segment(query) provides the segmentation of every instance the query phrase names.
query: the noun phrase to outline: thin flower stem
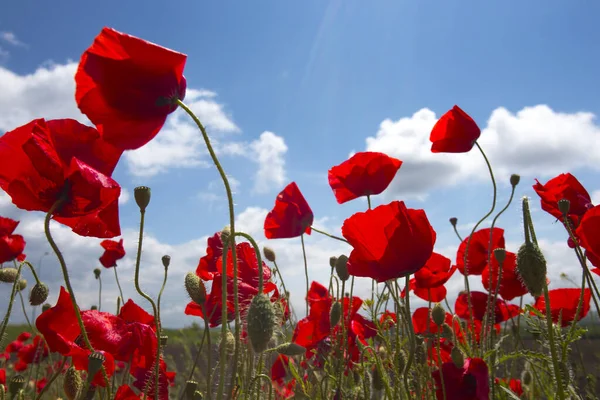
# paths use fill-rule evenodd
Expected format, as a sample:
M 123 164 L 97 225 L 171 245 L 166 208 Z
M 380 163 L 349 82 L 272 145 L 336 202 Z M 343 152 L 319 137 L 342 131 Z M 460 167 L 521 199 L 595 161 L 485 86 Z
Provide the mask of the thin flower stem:
M 44 229 L 46 238 L 58 259 L 61 268 L 67 291 L 68 291 L 82 337 L 86 346 L 91 353 L 95 351 L 90 341 L 82 319 L 79 307 L 77 303 L 75 293 L 72 287 L 65 260 L 60 250 L 52 237 L 50 230 L 50 220 L 55 211 L 57 211 L 67 200 L 65 189 L 65 192 L 50 208 L 44 220 Z M 103 364 L 102 369 L 103 376 L 110 398 L 110 383 L 104 366 Z
M 205 304 L 202 305 L 203 311 L 205 328 L 204 329 L 207 342 L 207 370 L 206 374 L 207 378 L 206 377 L 207 385 L 207 396 L 208 400 L 212 400 L 212 381 L 211 377 L 212 367 L 212 355 L 211 336 L 209 328 L 209 322 L 206 310 Z M 198 353 L 199 355 L 201 351 L 201 346 Z M 196 361 L 195 365 L 197 363 L 197 359 Z
M 32 325 L 26 311 L 26 308 L 24 300 L 21 291 L 19 291 L 19 295 L 22 308 L 27 324 L 32 332 L 35 333 L 36 331 Z
M 309 291 L 309 282 L 308 269 L 306 253 L 304 239 L 304 234 L 302 234 L 301 237 L 302 250 L 303 254 L 304 266 L 305 277 L 306 285 L 306 293 L 310 292 Z M 308 296 L 305 301 L 306 307 L 306 314 L 308 317 Z
M 346 323 L 344 314 L 345 286 L 345 279 L 342 282 L 342 295 L 341 302 L 342 306 L 341 327 L 341 356 L 338 360 L 340 361 L 339 366 L 338 377 L 338 384 L 337 388 L 339 392 L 341 389 L 346 357 L 345 358 L 346 340 Z M 348 311 L 349 317 L 351 314 L 351 307 Z
M 121 300 L 124 304 L 125 300 L 123 293 L 118 276 L 117 269 L 117 267 L 116 264 L 113 268 L 116 282 L 120 293 L 121 299 Z
M 61 364 L 57 370 L 48 381 L 47 383 L 37 396 L 35 400 L 40 400 L 44 394 L 51 386 L 53 382 L 57 379 L 59 375 L 61 375 L 63 369 L 68 359 L 68 357 L 67 356 L 63 356 L 63 360 Z
M 168 276 L 168 272 L 167 268 L 164 268 L 164 275 L 162 285 L 158 295 L 157 301 L 157 305 L 158 319 L 160 323 L 161 321 L 161 312 L 160 314 L 161 308 L 161 300 L 167 281 Z
M 464 241 L 463 240 L 457 229 L 457 226 L 455 225 L 453 225 L 453 229 L 460 242 Z
M 138 240 L 138 246 L 136 260 L 134 284 L 137 292 L 151 304 L 153 310 L 153 314 L 155 318 L 155 322 L 157 342 L 157 350 L 155 366 L 155 392 L 154 399 L 158 400 L 159 396 L 160 359 L 161 352 L 160 325 L 159 317 L 157 307 L 153 299 L 142 290 L 139 283 L 139 277 L 143 239 L 145 216 L 145 210 L 140 209 L 140 228 Z
M 443 399 L 445 400 L 447 399 L 446 388 L 444 380 L 444 375 L 442 365 L 441 348 L 440 343 L 441 337 L 439 329 L 436 335 L 437 337 L 436 345 L 438 358 L 438 362 L 440 374 L 441 383 L 443 395 Z
M 8 308 L 4 318 L 2 322 L 2 327 L 0 331 L 0 347 L 2 344 L 2 340 L 4 337 L 5 331 L 9 321 L 13 306 L 19 280 L 20 280 L 21 271 L 23 264 L 19 266 L 15 280 L 13 283 L 10 300 L 8 304 Z
M 311 226 L 311 230 L 336 240 L 344 242 L 348 244 L 350 243 L 345 239 L 328 233 L 318 229 L 313 226 Z
M 219 383 L 217 393 L 217 400 L 221 400 L 223 397 L 224 385 L 226 366 L 225 360 L 227 359 L 227 346 L 225 345 L 226 341 L 228 327 L 227 322 L 228 317 L 227 298 L 227 294 L 228 290 L 227 285 L 227 275 L 225 271 L 227 270 L 227 255 L 229 251 L 230 243 L 233 242 L 233 238 L 228 238 L 223 243 L 223 255 L 222 262 L 224 273 L 221 277 L 222 289 L 221 318 L 221 341 L 219 363 Z
M 220 163 L 212 146 L 208 135 L 205 128 L 199 119 L 187 105 L 179 99 L 174 100 L 192 119 L 200 130 L 210 155 L 220 175 L 224 185 L 228 201 L 230 229 L 233 238 L 235 234 L 235 217 L 233 197 L 231 188 L 227 177 Z M 233 363 L 232 384 L 237 374 L 237 365 L 240 343 L 240 321 L 238 297 L 238 281 L 236 251 L 235 240 L 232 244 L 233 271 L 234 275 L 233 284 L 234 298 L 235 320 L 235 350 Z M 220 385 L 220 390 L 218 396 L 219 400 L 222 398 L 222 385 Z M 222 331 L 223 337 L 224 340 L 226 331 Z M 226 289 L 223 293 L 224 298 L 226 298 Z M 222 256 L 225 260 L 226 253 Z M 224 363 L 225 359 L 221 359 L 221 362 Z
M 369 195 L 365 196 L 367 197 L 368 207 L 369 211 L 372 207 L 371 202 L 371 196 Z
M 101 311 L 102 286 L 101 274 L 100 276 L 99 274 L 98 279 L 99 283 L 98 298 L 98 311 Z

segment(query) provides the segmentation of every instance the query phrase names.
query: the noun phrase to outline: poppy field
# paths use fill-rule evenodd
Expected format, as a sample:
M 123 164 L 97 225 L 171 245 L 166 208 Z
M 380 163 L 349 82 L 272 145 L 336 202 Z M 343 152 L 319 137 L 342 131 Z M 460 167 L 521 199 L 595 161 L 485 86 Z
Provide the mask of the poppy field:
M 50 287 L 39 279 L 35 264 L 25 256 L 26 237 L 13 233 L 20 222 L 0 215 L 0 283 L 12 287 L 0 328 L 0 399 L 154 399 L 288 399 L 549 400 L 596 399 L 596 367 L 588 365 L 590 318 L 600 317 L 599 294 L 596 278 L 600 273 L 600 205 L 593 206 L 589 193 L 568 171 L 533 187 L 538 198 L 515 198 L 515 188 L 524 184 L 516 173 L 510 176 L 510 198 L 500 205 L 494 170 L 478 140 L 482 131 L 468 113 L 455 105 L 437 121 L 430 134 L 431 153 L 479 153 L 486 163 L 493 189 L 489 210 L 465 236 L 460 234 L 455 217 L 448 220 L 457 238 L 456 258 L 452 260 L 435 251 L 437 235 L 424 210 L 408 208 L 400 199 L 372 208 L 370 197 L 384 192 L 403 165 L 403 161 L 378 152 L 358 152 L 328 169 L 328 183 L 339 205 L 366 197 L 365 210 L 346 217 L 340 232 L 325 232 L 313 226 L 314 215 L 299 186 L 293 181 L 280 191 L 264 221 L 264 236 L 269 240 L 297 238 L 304 255 L 302 310 L 291 310 L 290 294 L 273 248 L 259 247 L 254 237 L 236 228 L 235 201 L 227 174 L 211 144 L 210 133 L 185 102 L 187 84 L 184 71 L 187 55 L 105 27 L 83 53 L 75 76 L 77 107 L 95 126 L 86 126 L 73 119 L 35 119 L 0 136 L 0 186 L 20 210 L 45 212 L 44 233 L 65 278 L 63 287 Z M 125 151 L 139 149 L 159 135 L 168 116 L 180 108 L 194 121 L 220 176 L 229 208 L 221 230 L 207 239 L 206 254 L 181 282 L 166 282 L 171 258 L 163 255 L 164 281 L 160 293 L 146 293 L 140 283 L 145 220 L 152 217 L 152 188 L 139 186 L 133 192 L 140 213 L 134 283 L 143 305 L 123 296 L 116 265 L 125 255 L 119 217 L 120 184 L 111 176 Z M 105 269 L 113 273 L 120 292 L 116 312 L 80 308 L 69 274 L 70 268 L 51 234 L 51 219 L 69 228 L 78 235 L 103 239 L 96 280 Z M 531 206 L 540 204 L 545 218 L 557 221 L 581 267 L 576 288 L 555 288 L 547 276 L 547 262 L 539 246 Z M 190 298 L 184 314 L 197 317 L 199 327 L 183 340 L 161 323 L 161 297 L 166 284 L 184 286 Z M 308 276 L 304 235 L 321 235 L 350 245 L 350 254 L 334 254 L 322 263 L 330 270 L 330 280 L 319 283 Z M 500 218 L 513 204 L 522 210 L 523 237 L 519 248 L 507 248 Z M 20 332 L 11 332 L 11 316 L 24 307 L 24 296 L 39 312 Z M 452 305 L 445 285 L 454 274 L 464 277 L 464 287 Z M 363 298 L 354 295 L 356 276 L 372 280 L 371 296 Z M 47 304 L 49 292 L 59 293 L 56 304 Z M 486 291 L 471 290 L 470 283 L 480 281 Z M 427 307 L 410 306 L 416 298 L 426 301 Z M 30 272 L 35 280 L 29 284 L 22 276 Z

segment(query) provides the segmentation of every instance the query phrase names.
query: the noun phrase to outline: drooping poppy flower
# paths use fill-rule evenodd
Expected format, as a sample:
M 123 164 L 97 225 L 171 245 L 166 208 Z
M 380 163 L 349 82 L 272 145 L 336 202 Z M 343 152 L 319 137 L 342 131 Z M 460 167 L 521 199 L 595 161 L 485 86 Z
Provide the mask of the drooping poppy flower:
M 379 152 L 359 152 L 347 160 L 340 164 L 331 168 L 328 172 L 328 176 L 329 184 L 333 191 L 339 205 L 362 196 L 375 195 L 382 193 L 390 184 L 398 170 L 402 166 L 402 161 Z
M 344 221 L 342 233 L 353 248 L 349 258 L 348 271 L 352 276 L 369 277 L 380 282 L 406 276 L 420 270 L 431 256 L 436 238 L 436 234 L 429 222 L 424 210 L 407 209 L 404 202 L 394 201 L 389 204 L 379 206 L 371 210 L 356 213 Z
M 486 266 L 487 266 L 490 246 L 490 228 L 485 228 L 475 232 L 472 237 L 469 243 L 469 237 L 465 238 L 458 248 L 456 262 L 459 271 L 464 275 L 481 275 Z M 492 240 L 491 250 L 505 247 L 504 230 L 500 228 L 494 227 L 491 240 Z M 469 244 L 467 256 L 467 267 L 465 270 L 465 253 L 467 250 L 467 244 Z
M 563 222 L 563 215 L 558 206 L 558 201 L 564 199 L 569 200 L 570 204 L 569 211 L 567 215 L 572 223 L 571 227 L 575 228 L 579 225 L 579 221 L 583 216 L 592 206 L 590 195 L 580 182 L 571 173 L 564 173 L 553 178 L 543 185 L 537 180 L 533 188 L 540 197 L 542 209 Z
M 551 316 L 554 323 L 558 323 L 560 317 L 562 327 L 568 326 L 574 320 L 581 294 L 581 290 L 574 288 L 562 288 L 549 291 L 550 304 L 551 310 Z M 584 292 L 584 297 L 582 307 L 578 315 L 578 321 L 584 318 L 588 313 L 590 309 L 591 291 L 587 287 Z M 536 300 L 534 307 L 542 313 L 546 315 L 546 304 L 544 296 L 540 296 Z
M 437 400 L 489 400 L 489 394 L 490 390 L 488 381 L 489 377 L 488 367 L 483 359 L 475 358 L 466 358 L 463 368 L 459 368 L 452 362 L 447 362 L 442 365 L 442 371 L 436 370 L 432 372 L 432 377 L 434 378 L 436 386 L 436 396 Z M 444 388 L 442 388 L 442 375 Z
M 48 212 L 59 199 L 65 199 L 64 203 L 53 212 L 53 219 L 72 228 L 78 235 L 108 238 L 120 235 L 120 229 L 117 204 L 121 189 L 117 182 L 110 177 L 122 152 L 102 140 L 97 130 L 69 119 L 47 121 L 39 119 L 4 134 L 0 139 L 0 157 L 3 161 L 0 171 L 0 187 L 9 194 L 14 204 L 23 210 Z
M 305 233 L 310 234 L 314 216 L 312 211 L 299 189 L 296 183 L 292 182 L 283 189 L 277 196 L 274 208 L 267 214 L 264 225 L 265 236 L 269 239 L 286 238 L 291 238 L 299 236 Z
M 123 150 L 131 150 L 141 147 L 155 137 L 165 123 L 167 116 L 177 108 L 172 99 L 181 99 L 185 98 L 186 84 L 183 72 L 187 56 L 132 36 L 105 27 L 95 39 L 93 44 L 83 54 L 75 77 L 76 85 L 75 99 L 79 108 L 98 128 L 105 140 Z
M 516 254 L 511 252 L 507 252 L 502 267 L 502 273 L 498 293 L 503 299 L 509 301 L 528 293 L 527 289 L 524 285 L 516 268 Z M 500 267 L 494 253 L 492 253 L 491 264 L 486 267 L 482 274 L 482 284 L 487 291 L 493 294 L 498 286 L 498 282 Z M 490 287 L 490 274 L 492 279 L 492 287 Z
M 456 270 L 457 266 L 451 266 L 451 260 L 440 254 L 433 252 L 430 258 L 425 265 L 425 266 L 415 273 L 414 278 L 410 279 L 408 289 L 414 291 L 415 295 L 424 300 L 432 302 L 441 302 L 446 296 L 447 292 L 444 285 L 450 278 Z M 405 297 L 407 288 L 405 287 L 401 293 L 401 297 Z
M 600 205 L 590 208 L 581 219 L 580 223 L 576 231 L 576 235 L 578 238 L 582 247 L 586 249 L 586 254 L 591 263 L 597 267 L 600 267 Z
M 117 260 L 122 259 L 126 254 L 125 250 L 123 246 L 123 239 L 120 239 L 118 242 L 113 240 L 103 240 L 100 244 L 105 250 L 103 254 L 99 259 L 100 263 L 106 268 L 116 267 Z
M 22 236 L 13 234 L 14 231 L 20 222 L 8 218 L 0 217 L 0 264 L 17 259 L 22 255 L 25 247 L 25 241 Z
M 494 307 L 494 319 L 493 323 L 497 324 L 505 321 L 521 313 L 521 309 L 516 305 L 511 304 L 497 298 Z M 476 320 L 483 321 L 487 310 L 488 299 L 492 298 L 494 296 L 490 296 L 486 293 L 477 291 L 471 291 L 471 302 L 473 313 L 473 318 Z M 468 297 L 467 293 L 461 293 L 457 298 L 455 304 L 455 314 L 461 318 L 466 320 L 470 320 L 469 312 Z
M 479 137 L 481 133 L 480 129 L 472 118 L 460 108 L 456 105 L 446 113 L 437 121 L 432 130 L 430 136 L 430 140 L 432 143 L 431 151 L 434 153 L 462 153 L 470 151 Z

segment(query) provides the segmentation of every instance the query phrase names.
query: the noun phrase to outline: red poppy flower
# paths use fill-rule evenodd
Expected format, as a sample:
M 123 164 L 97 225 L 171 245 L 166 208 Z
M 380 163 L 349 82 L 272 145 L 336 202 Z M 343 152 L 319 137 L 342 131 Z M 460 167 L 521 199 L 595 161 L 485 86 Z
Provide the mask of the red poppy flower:
M 481 275 L 488 262 L 490 238 L 490 228 L 486 228 L 477 231 L 473 234 L 470 242 L 467 257 L 468 257 L 467 264 L 468 275 Z M 469 240 L 469 236 L 461 243 L 457 252 L 457 266 L 460 272 L 465 276 L 465 262 L 464 258 Z M 503 229 L 494 227 L 492 234 L 492 243 L 491 250 L 505 247 L 504 233 Z
M 312 211 L 295 182 L 292 182 L 277 196 L 274 208 L 270 211 L 266 217 L 264 225 L 265 236 L 269 239 L 286 238 L 298 237 L 304 233 L 310 234 L 314 216 Z
M 30 339 L 32 335 L 31 334 L 30 332 L 21 332 L 23 333 L 19 334 L 16 340 L 22 342 L 24 342 Z
M 413 291 L 417 297 L 430 302 L 441 302 L 447 296 L 447 291 L 444 285 L 450 278 L 456 270 L 457 266 L 451 266 L 451 260 L 439 254 L 434 252 L 423 268 L 416 272 L 414 278 L 410 279 L 408 289 Z M 406 286 L 401 293 L 401 297 L 406 297 Z
M 442 116 L 436 123 L 431 131 L 430 138 L 432 145 L 431 151 L 434 153 L 462 153 L 470 151 L 481 133 L 480 129 L 472 118 L 460 108 L 455 105 L 452 109 Z
M 503 378 L 495 378 L 495 382 L 496 384 L 500 384 L 504 383 L 512 392 L 518 396 L 521 396 L 524 392 L 521 381 L 519 379 L 509 378 L 511 379 Z
M 125 250 L 123 246 L 123 239 L 120 239 L 118 242 L 113 240 L 103 240 L 100 244 L 105 250 L 103 254 L 99 259 L 101 264 L 106 268 L 116 267 L 117 260 L 122 259 L 126 254 Z
M 32 343 L 25 345 L 19 349 L 18 354 L 19 361 L 27 365 L 32 364 L 39 364 L 44 358 L 48 356 L 48 348 L 44 340 L 40 335 L 36 335 Z
M 117 205 L 121 189 L 117 182 L 110 177 L 122 152 L 101 139 L 97 130 L 70 119 L 47 121 L 39 118 L 0 137 L 0 156 L 4 167 L 0 169 L 0 187 L 10 195 L 14 204 L 23 210 L 48 212 L 57 200 L 64 196 L 68 199 L 53 215 L 55 220 L 72 228 L 74 232 L 82 236 L 113 237 L 120 234 L 120 230 Z
M 155 370 L 154 366 L 151 365 L 147 367 L 140 367 L 136 368 L 131 372 L 135 379 L 133 386 L 141 391 L 145 391 L 147 385 L 148 387 L 148 397 L 154 398 L 156 389 Z M 167 366 L 162 358 L 159 365 L 159 379 L 158 396 L 159 400 L 169 400 L 168 388 L 175 379 L 176 373 L 174 372 L 167 371 Z M 153 378 L 148 379 L 149 375 Z
M 581 246 L 585 248 L 587 257 L 593 265 L 600 267 L 600 205 L 593 207 L 585 213 L 576 231 L 576 234 L 580 241 Z
M 569 200 L 570 204 L 568 216 L 574 227 L 578 227 L 579 221 L 591 206 L 591 199 L 589 194 L 577 179 L 570 172 L 556 176 L 543 185 L 537 180 L 533 188 L 540 197 L 542 209 L 563 222 L 563 214 L 558 208 L 558 201 L 564 199 Z
M 362 196 L 375 195 L 382 193 L 390 184 L 398 170 L 402 166 L 402 161 L 379 152 L 359 152 L 347 160 L 340 164 L 331 168 L 328 172 L 328 176 L 329 184 L 333 191 L 339 205 Z
M 442 365 L 442 372 L 438 370 L 431 372 L 436 384 L 436 394 L 437 400 L 489 400 L 489 373 L 487 365 L 484 360 L 477 358 L 466 358 L 463 368 L 459 368 L 452 362 L 447 362 Z M 444 390 L 442 387 L 442 373 L 446 395 L 444 398 Z
M 424 210 L 407 209 L 404 202 L 394 201 L 389 204 L 379 206 L 374 209 L 357 213 L 345 220 L 342 229 L 342 234 L 353 247 L 348 264 L 348 270 L 351 275 L 363 277 L 370 277 L 380 282 L 409 275 L 419 270 L 424 266 L 431 256 L 436 238 L 436 234 L 429 222 Z
M 46 377 L 43 377 L 43 378 L 37 381 L 36 384 L 36 393 L 38 393 L 39 394 L 44 388 L 47 385 L 48 381 Z
M 115 395 L 115 400 L 137 400 L 141 399 L 143 395 L 142 394 L 138 395 L 133 391 L 129 385 L 123 385 L 118 388 L 118 389 Z
M 177 108 L 173 103 L 172 98 L 184 99 L 187 85 L 183 73 L 187 56 L 132 36 L 105 27 L 82 56 L 75 78 L 76 88 L 75 98 L 79 108 L 98 128 L 105 140 L 123 150 L 137 149 L 153 139 L 165 123 L 167 116 Z
M 292 379 L 286 383 L 285 381 L 288 376 L 287 369 L 289 364 L 295 361 L 291 358 L 280 354 L 275 360 L 271 368 L 271 381 L 276 393 L 276 399 L 288 399 L 294 397 L 294 389 L 296 385 L 296 380 Z
M 14 235 L 13 233 L 20 222 L 10 219 L 11 218 L 0 217 L 0 264 L 6 262 L 11 261 L 20 257 L 25 247 L 25 239 L 20 235 Z
M 502 276 L 500 281 L 499 294 L 504 299 L 508 301 L 513 300 L 514 298 L 522 296 L 528 293 L 527 289 L 523 284 L 519 275 L 516 269 L 516 254 L 511 252 L 506 252 L 506 257 L 502 267 Z M 482 282 L 484 287 L 488 292 L 493 293 L 495 292 L 498 285 L 498 280 L 500 268 L 494 252 L 492 253 L 491 264 L 486 267 L 482 274 Z M 490 277 L 490 271 L 492 278 L 492 288 L 489 287 Z
M 388 329 L 396 325 L 397 321 L 397 315 L 393 312 L 386 310 L 381 316 L 379 320 L 380 326 L 384 329 Z
M 562 327 L 568 326 L 575 318 L 576 311 L 578 306 L 582 290 L 574 288 L 561 288 L 549 291 L 550 304 L 551 308 L 551 316 L 554 323 L 558 323 L 560 317 Z M 584 292 L 584 298 L 582 308 L 578 316 L 577 322 L 578 321 L 584 318 L 588 313 L 590 309 L 591 292 L 589 288 L 586 288 Z M 536 299 L 534 307 L 544 314 L 546 313 L 545 302 L 545 298 L 541 296 Z
M 496 299 L 496 303 L 494 309 L 494 314 L 495 318 L 493 322 L 496 324 L 503 322 L 521 313 L 521 309 L 517 306 L 506 302 L 500 299 Z M 476 320 L 483 321 L 487 310 L 487 304 L 489 295 L 483 292 L 475 291 L 471 291 L 471 301 L 473 313 L 473 318 Z M 461 318 L 466 320 L 470 320 L 469 312 L 468 299 L 467 293 L 461 293 L 457 298 L 455 304 L 455 314 Z
M 419 334 L 423 334 L 427 333 L 431 334 L 435 334 L 439 331 L 440 327 L 434 322 L 431 316 L 430 309 L 427 307 L 420 307 L 413 312 L 412 319 L 415 333 Z M 446 312 L 445 317 L 445 323 L 452 324 L 452 314 Z

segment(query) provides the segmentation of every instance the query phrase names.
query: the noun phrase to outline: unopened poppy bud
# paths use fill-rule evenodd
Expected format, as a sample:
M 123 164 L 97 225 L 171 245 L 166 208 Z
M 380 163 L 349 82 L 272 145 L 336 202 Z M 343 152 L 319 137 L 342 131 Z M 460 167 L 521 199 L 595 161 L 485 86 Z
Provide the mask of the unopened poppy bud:
M 45 303 L 42 307 L 42 312 L 44 312 L 48 310 L 52 307 L 51 304 L 47 303 Z
M 38 306 L 42 304 L 47 300 L 49 292 L 48 286 L 45 283 L 41 282 L 35 284 L 31 290 L 29 298 L 30 305 L 34 306 Z
M 144 212 L 149 204 L 151 197 L 151 188 L 144 186 L 141 186 L 134 188 L 134 197 L 136 202 L 142 213 Z
M 543 289 L 546 284 L 546 275 L 547 271 L 546 260 L 538 246 L 531 242 L 525 242 L 519 249 L 517 253 L 517 263 L 516 270 L 522 282 L 529 292 L 534 297 L 539 297 L 542 293 Z
M 161 346 L 166 346 L 168 342 L 168 337 L 167 335 L 164 335 L 160 336 L 160 342 Z
M 533 381 L 533 377 L 531 373 L 528 369 L 526 369 L 522 372 L 521 376 L 521 380 L 522 384 L 526 386 L 530 386 Z
M 446 313 L 444 309 L 440 304 L 441 303 L 436 303 L 431 312 L 431 315 L 432 319 L 437 326 L 441 326 L 443 325 L 445 321 Z
M 10 283 L 14 283 L 17 278 L 18 272 L 19 271 L 15 268 L 1 268 L 0 271 L 0 281 L 3 282 Z
M 194 394 L 196 391 L 198 384 L 196 381 L 190 380 L 186 382 L 185 389 L 186 400 L 194 400 Z
M 337 257 L 335 256 L 331 256 L 329 260 L 329 264 L 332 269 L 335 268 L 337 261 Z
M 17 374 L 12 377 L 9 382 L 8 387 L 9 396 L 15 396 L 20 390 L 24 388 L 26 380 L 26 379 L 23 375 Z
M 90 308 L 90 310 L 94 311 L 97 310 L 98 310 L 98 306 L 96 305 L 92 305 Z
M 72 365 L 66 372 L 63 383 L 63 389 L 66 396 L 68 400 L 74 400 L 78 398 L 80 392 L 83 387 L 83 381 L 81 377 L 80 372 L 76 370 Z
M 510 185 L 514 187 L 518 185 L 520 181 L 520 175 L 516 174 L 512 174 L 510 177 Z
M 569 213 L 570 207 L 570 201 L 567 199 L 562 199 L 558 201 L 558 208 L 561 213 L 565 216 Z
M 349 276 L 347 264 L 348 262 L 348 257 L 344 255 L 340 255 L 337 259 L 335 266 L 336 271 L 338 276 L 340 280 L 344 281 L 348 280 Z
M 261 353 L 267 349 L 268 344 L 273 336 L 274 330 L 276 324 L 275 319 L 275 312 L 272 304 L 269 298 L 263 293 L 259 293 L 252 299 L 247 316 L 247 329 L 250 342 L 255 353 Z
M 101 353 L 97 352 L 92 352 L 88 357 L 89 362 L 88 363 L 88 374 L 90 377 L 94 377 L 102 367 L 103 364 L 105 360 L 105 356 Z
M 20 279 L 18 282 L 17 287 L 17 291 L 19 291 L 19 292 L 25 289 L 26 289 L 27 285 L 27 280 L 25 279 Z
M 372 370 L 372 385 L 374 390 L 379 391 L 384 389 L 385 385 L 382 375 L 376 365 L 375 365 Z
M 306 348 L 302 346 L 292 342 L 288 343 L 285 343 L 278 346 L 273 350 L 277 351 L 280 354 L 288 356 L 292 356 L 301 355 L 305 353 L 306 352 Z
M 336 301 L 332 304 L 330 311 L 330 324 L 331 328 L 335 327 L 337 325 L 341 318 L 342 307 L 340 302 Z
M 101 270 L 99 268 L 95 268 L 93 271 L 95 278 L 95 279 L 99 279 L 101 274 Z
M 263 250 L 264 258 L 271 262 L 275 262 L 276 261 L 276 257 L 275 253 L 273 249 L 269 247 L 264 247 Z
M 502 266 L 505 260 L 506 256 L 506 250 L 503 248 L 497 248 L 493 250 L 494 255 L 500 266 Z
M 203 305 L 206 300 L 206 289 L 203 283 L 200 279 L 196 274 L 192 272 L 188 272 L 185 277 L 184 285 L 188 294 L 193 301 L 199 305 Z
M 449 324 L 445 323 L 442 326 L 442 331 L 441 336 L 446 339 L 450 339 L 453 338 L 453 333 L 452 329 Z
M 225 352 L 228 354 L 233 354 L 235 347 L 235 338 L 232 332 L 228 330 L 226 334 L 225 341 L 221 341 L 219 345 L 219 354 L 222 349 L 223 346 L 225 346 Z
M 464 366 L 464 356 L 463 354 L 458 347 L 453 347 L 451 351 L 451 358 L 453 362 L 457 368 L 463 368 Z
M 457 224 L 457 218 L 455 217 L 451 217 L 449 220 L 449 221 L 454 228 Z
M 164 255 L 161 259 L 163 266 L 167 270 L 170 264 L 171 258 L 169 255 Z
M 231 230 L 229 226 L 225 226 L 222 230 L 221 232 L 221 236 L 220 237 L 223 244 L 224 245 L 230 240 L 231 234 Z

